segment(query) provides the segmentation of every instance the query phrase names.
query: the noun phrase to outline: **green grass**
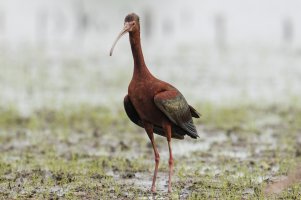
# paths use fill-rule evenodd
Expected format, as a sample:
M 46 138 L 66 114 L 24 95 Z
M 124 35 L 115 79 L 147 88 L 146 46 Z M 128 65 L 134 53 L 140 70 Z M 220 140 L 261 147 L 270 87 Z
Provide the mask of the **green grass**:
M 94 127 L 95 128 L 106 128 L 113 123 L 116 123 L 117 118 L 117 114 L 113 114 L 109 109 L 102 107 L 93 107 L 85 105 L 81 105 L 77 107 L 69 107 L 67 106 L 59 110 L 49 109 L 44 109 L 38 110 L 29 116 L 23 116 L 18 113 L 15 108 L 10 107 L 8 108 L 2 108 L 0 111 L 0 123 L 1 127 L 6 128 L 17 128 L 40 129 L 46 128 L 53 129 L 59 128 L 78 129 L 82 129 Z
M 127 118 L 122 108 L 112 110 L 105 107 L 97 107 L 87 105 L 73 106 L 67 106 L 60 109 L 40 109 L 25 117 L 12 107 L 0 109 L 0 139 L 1 143 L 0 166 L 0 198 L 17 199 L 32 198 L 36 199 L 55 198 L 73 199 L 92 198 L 111 199 L 150 197 L 149 189 L 154 166 L 153 152 L 146 135 L 142 129 L 135 126 Z M 168 171 L 167 159 L 163 156 L 159 167 L 158 192 L 155 197 L 178 199 L 272 199 L 276 198 L 293 199 L 300 198 L 301 185 L 297 183 L 291 185 L 280 193 L 270 196 L 265 196 L 264 191 L 270 179 L 285 176 L 301 162 L 300 146 L 298 139 L 301 129 L 301 108 L 295 104 L 287 106 L 274 105 L 262 107 L 252 105 L 218 106 L 207 103 L 198 107 L 202 115 L 201 119 L 195 121 L 201 128 L 201 135 L 205 136 L 204 141 L 218 133 L 225 134 L 225 141 L 217 141 L 211 144 L 208 150 L 195 150 L 186 155 L 174 155 L 175 163 L 173 194 L 167 194 L 165 183 Z M 159 152 L 166 151 L 166 142 L 162 137 L 157 137 Z M 223 153 L 228 152 L 247 152 L 245 157 L 234 156 Z M 179 143 L 188 143 L 194 146 L 197 142 L 188 140 L 173 142 L 175 146 Z

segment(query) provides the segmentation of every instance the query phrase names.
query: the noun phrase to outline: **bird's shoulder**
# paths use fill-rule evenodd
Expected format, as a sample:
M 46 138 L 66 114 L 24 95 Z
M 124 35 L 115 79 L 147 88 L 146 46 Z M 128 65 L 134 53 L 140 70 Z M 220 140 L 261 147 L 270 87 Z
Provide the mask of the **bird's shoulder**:
M 161 91 L 172 91 L 180 93 L 178 89 L 174 86 L 169 83 L 156 78 L 152 81 L 152 84 L 158 87 L 159 88 L 161 88 Z

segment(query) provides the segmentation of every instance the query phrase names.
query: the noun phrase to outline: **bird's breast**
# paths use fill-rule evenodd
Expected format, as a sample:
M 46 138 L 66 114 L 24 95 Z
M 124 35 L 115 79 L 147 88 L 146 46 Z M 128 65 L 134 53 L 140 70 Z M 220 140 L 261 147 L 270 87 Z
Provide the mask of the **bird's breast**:
M 157 93 L 157 88 L 151 85 L 148 85 L 144 83 L 131 83 L 129 86 L 128 94 L 131 100 L 141 119 L 145 120 L 154 124 L 156 124 L 161 125 L 162 121 L 166 119 L 165 115 L 161 112 L 154 102 L 154 97 Z
M 153 102 L 154 95 L 155 95 L 151 87 L 148 86 L 142 83 L 137 83 L 139 84 L 133 84 L 129 86 L 129 90 L 128 93 L 131 99 L 132 102 L 133 100 L 134 105 L 139 106 L 144 106 Z

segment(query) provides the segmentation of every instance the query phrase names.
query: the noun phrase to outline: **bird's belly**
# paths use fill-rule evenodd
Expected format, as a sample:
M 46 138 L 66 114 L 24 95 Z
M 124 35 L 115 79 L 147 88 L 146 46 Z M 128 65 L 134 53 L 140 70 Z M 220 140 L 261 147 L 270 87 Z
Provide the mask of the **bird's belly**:
M 148 97 L 148 95 L 144 96 L 139 96 L 139 95 L 133 98 L 134 99 L 131 98 L 133 104 L 138 113 L 140 118 L 145 121 L 149 122 L 156 125 L 162 125 L 162 122 L 167 120 L 167 119 L 163 113 L 159 109 L 155 104 L 153 100 L 153 97 Z

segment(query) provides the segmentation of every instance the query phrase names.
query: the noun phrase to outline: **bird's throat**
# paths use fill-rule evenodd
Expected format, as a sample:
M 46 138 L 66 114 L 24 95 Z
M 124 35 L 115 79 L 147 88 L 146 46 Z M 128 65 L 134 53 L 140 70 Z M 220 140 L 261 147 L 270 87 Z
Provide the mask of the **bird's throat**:
M 129 35 L 131 47 L 133 57 L 134 61 L 134 72 L 133 76 L 141 76 L 139 77 L 150 75 L 150 73 L 145 64 L 145 63 L 141 46 L 140 33 L 139 31 L 134 31 L 136 32 L 130 32 Z

